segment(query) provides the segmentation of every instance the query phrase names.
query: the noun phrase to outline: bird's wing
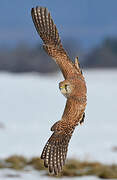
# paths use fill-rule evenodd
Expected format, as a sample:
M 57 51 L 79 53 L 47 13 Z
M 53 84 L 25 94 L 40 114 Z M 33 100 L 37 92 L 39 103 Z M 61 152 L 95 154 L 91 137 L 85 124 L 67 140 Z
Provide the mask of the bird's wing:
M 52 126 L 51 130 L 54 131 L 53 133 L 47 142 L 43 150 L 41 157 L 44 161 L 44 165 L 49 168 L 49 172 L 52 173 L 53 171 L 56 175 L 57 174 L 60 172 L 61 172 L 62 168 L 65 163 L 68 147 L 68 145 L 74 130 L 76 125 L 78 125 L 79 122 L 83 120 L 81 119 L 85 117 L 83 116 L 84 112 L 84 109 L 80 110 L 78 102 L 71 99 L 68 99 L 66 105 L 62 118 L 63 119 L 57 122 Z
M 31 13 L 33 21 L 37 31 L 44 43 L 44 48 L 47 53 L 54 59 L 59 66 L 65 78 L 69 76 L 70 76 L 78 71 L 76 67 L 70 59 L 63 47 L 60 40 L 58 32 L 56 26 L 53 21 L 49 12 L 48 13 L 48 9 L 43 7 L 37 7 L 32 9 Z

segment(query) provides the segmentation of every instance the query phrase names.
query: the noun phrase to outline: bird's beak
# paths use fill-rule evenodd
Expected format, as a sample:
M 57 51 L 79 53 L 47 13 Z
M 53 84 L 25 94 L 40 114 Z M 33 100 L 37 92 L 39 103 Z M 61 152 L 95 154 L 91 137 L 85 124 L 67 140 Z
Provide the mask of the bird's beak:
M 65 86 L 59 86 L 60 91 L 61 90 L 65 88 Z

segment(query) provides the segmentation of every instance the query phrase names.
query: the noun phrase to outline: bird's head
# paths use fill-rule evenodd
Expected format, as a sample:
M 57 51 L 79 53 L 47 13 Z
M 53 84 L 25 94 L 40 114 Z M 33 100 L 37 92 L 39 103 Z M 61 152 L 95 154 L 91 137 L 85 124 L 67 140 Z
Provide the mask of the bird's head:
M 59 83 L 59 88 L 61 92 L 65 97 L 69 97 L 72 91 L 72 86 L 70 82 L 66 80 L 64 80 L 64 81 Z

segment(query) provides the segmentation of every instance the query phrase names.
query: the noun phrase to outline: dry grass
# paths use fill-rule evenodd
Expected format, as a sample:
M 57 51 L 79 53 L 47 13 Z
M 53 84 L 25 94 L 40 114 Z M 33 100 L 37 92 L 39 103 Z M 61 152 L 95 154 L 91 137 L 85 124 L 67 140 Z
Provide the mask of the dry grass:
M 34 169 L 39 170 L 46 170 L 43 164 L 43 160 L 39 159 L 41 158 L 35 157 L 31 159 L 28 164 L 32 166 Z
M 96 176 L 100 178 L 107 179 L 117 179 L 117 165 L 108 165 L 102 164 L 98 162 L 94 162 L 82 161 L 84 162 L 77 160 L 71 159 L 67 161 L 65 166 L 64 167 L 62 172 L 56 177 L 60 177 L 67 176 L 65 177 L 86 176 L 90 175 Z M 50 176 L 47 172 L 47 168 L 46 170 L 43 165 L 43 161 L 40 158 L 36 157 L 35 157 L 31 159 L 26 159 L 25 157 L 21 156 L 12 156 L 4 160 L 0 160 L 0 168 L 11 168 L 17 170 L 22 170 L 26 167 L 29 166 L 39 171 L 44 170 L 46 174 Z
M 16 170 L 20 170 L 24 169 L 24 168 L 27 164 L 27 159 L 22 156 L 19 156 L 15 155 L 10 157 L 9 156 L 6 160 L 5 158 L 5 163 L 7 168 L 11 168 Z
M 75 160 L 69 160 L 66 164 L 64 168 L 62 173 L 60 174 L 63 176 L 86 176 L 91 175 L 96 176 L 102 178 L 112 179 L 117 178 L 117 165 L 106 165 L 96 162 L 89 162 L 85 161 L 83 162 Z

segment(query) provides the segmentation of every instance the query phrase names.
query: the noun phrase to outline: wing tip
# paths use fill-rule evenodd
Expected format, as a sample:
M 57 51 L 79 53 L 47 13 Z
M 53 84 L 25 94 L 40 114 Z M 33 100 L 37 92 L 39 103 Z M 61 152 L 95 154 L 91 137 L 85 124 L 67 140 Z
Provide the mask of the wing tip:
M 44 161 L 44 165 L 47 169 L 48 167 L 49 173 L 53 173 L 53 174 L 57 175 L 61 172 L 63 167 L 65 163 L 68 147 L 69 141 L 68 139 L 70 139 L 69 134 L 66 138 L 66 135 L 53 133 L 52 135 L 45 146 L 41 156 L 41 159 L 45 160 Z
M 41 10 L 46 10 L 46 12 L 49 12 L 47 7 L 37 6 L 36 7 L 32 7 L 31 10 L 31 14 L 36 10 L 40 11 Z

